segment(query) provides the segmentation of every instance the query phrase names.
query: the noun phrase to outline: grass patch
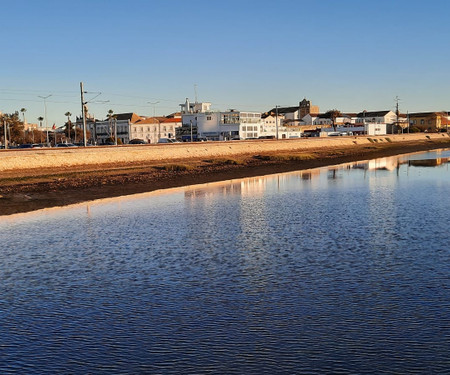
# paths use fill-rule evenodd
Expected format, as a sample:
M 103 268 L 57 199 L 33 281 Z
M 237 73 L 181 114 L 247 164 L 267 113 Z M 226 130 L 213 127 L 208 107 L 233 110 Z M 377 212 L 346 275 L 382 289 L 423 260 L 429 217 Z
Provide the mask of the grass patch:
M 431 139 L 432 138 L 428 135 L 426 135 L 426 139 L 427 137 L 430 141 Z
M 155 166 L 154 168 L 159 170 L 170 171 L 188 171 L 193 169 L 193 167 L 189 165 L 179 164 L 167 164 L 169 165 L 159 166 Z
M 392 143 L 392 140 L 389 138 L 385 138 L 386 141 L 390 143 Z
M 374 143 L 374 140 L 371 138 L 366 138 L 368 139 L 370 143 Z
M 226 158 L 222 159 L 218 158 L 220 159 L 213 159 L 205 160 L 205 162 L 211 163 L 217 165 L 241 165 L 245 163 L 241 160 L 231 159 Z
M 375 146 L 374 146 L 365 146 L 364 149 L 371 150 L 375 150 L 379 148 Z

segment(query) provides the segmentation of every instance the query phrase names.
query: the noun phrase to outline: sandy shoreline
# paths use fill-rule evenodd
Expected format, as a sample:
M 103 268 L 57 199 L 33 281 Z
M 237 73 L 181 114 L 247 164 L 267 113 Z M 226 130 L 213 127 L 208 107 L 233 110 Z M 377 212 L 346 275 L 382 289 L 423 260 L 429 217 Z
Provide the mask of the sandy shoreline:
M 9 165 L 6 161 L 5 154 L 0 155 L 0 165 L 3 169 L 0 179 L 0 216 L 58 206 L 63 206 L 90 200 L 113 197 L 201 183 L 286 172 L 406 153 L 450 147 L 450 138 L 445 134 L 437 134 L 428 138 L 423 133 L 421 137 L 404 137 L 395 141 L 373 142 L 366 138 L 339 140 L 330 143 L 298 142 L 251 143 L 239 142 L 232 145 L 225 143 L 216 146 L 211 144 L 189 145 L 182 157 L 169 148 L 149 148 L 140 153 L 136 152 L 131 158 L 119 161 L 125 154 L 122 148 L 118 153 L 114 149 L 100 150 L 95 158 L 90 150 L 83 151 L 94 161 L 88 163 L 80 156 L 83 152 L 73 153 L 50 153 L 47 159 L 44 152 L 24 154 L 14 158 L 7 154 Z M 109 157 L 98 163 L 104 153 Z M 172 157 L 163 156 L 167 149 Z M 8 169 L 12 162 L 16 163 L 16 167 Z M 38 165 L 34 167 L 31 160 L 35 160 Z M 67 159 L 63 163 L 58 157 Z M 43 165 L 54 161 L 54 165 Z M 158 157 L 148 155 L 149 151 Z M 22 163 L 21 168 L 17 163 Z

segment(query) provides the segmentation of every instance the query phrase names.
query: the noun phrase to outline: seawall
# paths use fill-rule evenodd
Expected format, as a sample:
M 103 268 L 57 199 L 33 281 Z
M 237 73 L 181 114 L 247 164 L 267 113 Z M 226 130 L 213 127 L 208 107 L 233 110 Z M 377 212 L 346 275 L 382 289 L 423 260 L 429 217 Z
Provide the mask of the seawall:
M 410 134 L 375 136 L 342 137 L 308 138 L 281 140 L 261 140 L 214 142 L 183 143 L 175 144 L 135 145 L 76 148 L 35 149 L 11 150 L 0 150 L 0 171 L 43 168 L 79 166 L 85 165 L 118 164 L 158 161 L 170 161 L 214 157 L 230 157 L 234 155 L 253 154 L 282 151 L 296 151 L 311 150 L 321 148 L 328 148 L 369 144 L 374 143 L 393 143 L 440 140 L 444 137 L 448 138 L 447 133 L 432 133 L 428 134 L 418 133 Z

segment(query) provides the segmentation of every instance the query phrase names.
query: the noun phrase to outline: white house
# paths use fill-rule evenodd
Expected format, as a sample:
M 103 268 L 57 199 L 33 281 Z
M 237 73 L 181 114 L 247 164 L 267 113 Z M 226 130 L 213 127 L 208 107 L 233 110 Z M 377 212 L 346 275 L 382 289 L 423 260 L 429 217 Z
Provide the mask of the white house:
M 365 111 L 361 112 L 356 115 L 356 124 L 365 124 L 369 123 L 382 124 L 392 124 L 396 122 L 397 118 L 396 114 L 393 111 L 387 110 L 385 111 L 371 111 L 373 112 Z

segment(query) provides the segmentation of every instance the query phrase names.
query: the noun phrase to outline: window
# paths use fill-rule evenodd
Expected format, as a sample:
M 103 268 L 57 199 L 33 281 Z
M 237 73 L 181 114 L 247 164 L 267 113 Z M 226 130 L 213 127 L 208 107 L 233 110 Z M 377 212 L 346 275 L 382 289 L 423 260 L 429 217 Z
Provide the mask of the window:
M 209 121 L 213 118 L 211 116 L 207 116 L 207 120 Z

